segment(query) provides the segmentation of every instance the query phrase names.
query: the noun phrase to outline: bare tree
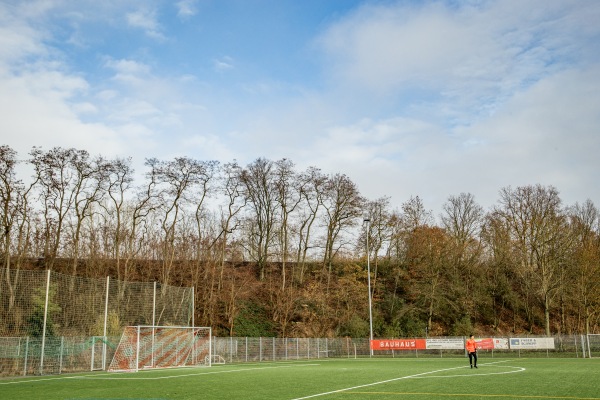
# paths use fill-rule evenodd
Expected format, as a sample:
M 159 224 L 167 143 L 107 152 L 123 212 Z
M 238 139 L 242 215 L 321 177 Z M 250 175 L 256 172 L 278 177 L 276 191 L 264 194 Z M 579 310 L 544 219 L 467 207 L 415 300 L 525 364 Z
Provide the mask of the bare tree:
M 427 324 L 428 331 L 433 332 L 433 317 L 439 313 L 443 306 L 448 305 L 448 283 L 446 278 L 447 246 L 448 239 L 442 229 L 425 225 L 416 228 L 408 235 L 407 250 L 408 276 L 411 281 L 409 293 L 417 305 L 426 312 Z
M 113 233 L 112 253 L 111 255 L 115 261 L 118 280 L 129 280 L 127 263 L 122 263 L 123 250 L 122 248 L 127 236 L 126 217 L 126 206 L 127 194 L 132 188 L 134 171 L 131 166 L 131 159 L 117 158 L 107 163 L 107 177 L 106 192 L 110 206 L 104 206 L 106 215 L 114 214 L 115 225 Z
M 403 226 L 405 230 L 411 230 L 423 226 L 433 224 L 433 219 L 431 211 L 425 209 L 422 199 L 418 196 L 411 196 L 409 200 L 403 203 L 401 207 L 402 211 L 401 217 Z
M 43 207 L 44 229 L 44 256 L 47 269 L 51 269 L 58 254 L 60 246 L 65 244 L 63 231 L 69 214 L 72 210 L 76 195 L 75 186 L 77 179 L 73 166 L 78 153 L 74 148 L 64 149 L 56 147 L 46 152 L 34 147 L 30 153 L 31 157 L 30 163 L 34 166 L 34 179 L 39 187 L 39 195 Z
M 306 266 L 307 254 L 311 247 L 312 229 L 319 214 L 319 210 L 322 205 L 327 177 L 317 168 L 311 167 L 301 175 L 300 180 L 301 196 L 303 200 L 301 211 L 298 224 L 298 241 L 296 262 L 300 269 L 298 281 L 302 283 L 304 279 L 304 274 Z
M 298 208 L 303 199 L 302 194 L 304 186 L 298 175 L 294 170 L 294 164 L 289 160 L 283 159 L 275 162 L 275 179 L 276 197 L 279 208 L 280 221 L 278 239 L 279 237 L 279 246 L 281 250 L 282 278 L 281 290 L 284 290 L 286 286 L 286 267 L 289 253 L 290 239 L 290 217 Z
M 518 308 L 517 294 L 514 288 L 515 284 L 511 278 L 514 274 L 515 267 L 514 254 L 512 250 L 512 244 L 509 227 L 505 219 L 496 212 L 491 212 L 486 215 L 482 226 L 481 237 L 484 247 L 485 259 L 482 265 L 483 271 L 486 279 L 485 286 L 486 292 L 491 302 L 493 317 L 493 324 L 494 329 L 498 329 L 502 322 L 502 311 L 508 308 L 512 313 L 513 317 L 512 324 L 512 330 L 516 332 L 516 327 Z
M 561 270 L 564 266 L 564 256 L 568 252 L 566 247 L 570 246 L 566 232 L 566 219 L 561 207 L 561 201 L 557 190 L 553 187 L 544 187 L 540 185 L 520 187 L 514 190 L 509 187 L 501 190 L 500 209 L 498 210 L 509 226 L 515 250 L 519 255 L 519 266 L 518 270 L 528 290 L 536 296 L 544 310 L 544 322 L 546 335 L 550 335 L 550 312 L 561 283 Z
M 249 165 L 242 171 L 241 178 L 251 211 L 251 216 L 247 221 L 249 238 L 248 249 L 252 258 L 257 264 L 259 272 L 259 276 L 261 280 L 265 280 L 265 270 L 266 264 L 269 258 L 271 248 L 274 244 L 276 235 L 277 209 L 277 193 L 274 179 L 273 162 L 263 158 L 259 158 Z
M 323 264 L 327 271 L 328 288 L 331 276 L 333 261 L 338 251 L 345 246 L 349 244 L 349 241 L 344 239 L 342 233 L 346 230 L 356 225 L 359 217 L 361 218 L 364 202 L 355 183 L 350 180 L 346 175 L 341 174 L 337 174 L 330 177 L 327 181 L 324 188 L 323 207 L 325 211 L 324 216 L 324 223 L 326 231 L 325 242 L 325 249 L 323 259 Z
M 201 198 L 194 199 L 193 188 L 204 187 L 212 176 L 207 170 L 207 165 L 202 162 L 185 157 L 179 157 L 171 161 L 160 161 L 156 159 L 147 159 L 146 164 L 150 169 L 149 175 L 155 177 L 159 191 L 161 217 L 160 222 L 162 231 L 161 262 L 161 281 L 165 284 L 169 284 L 174 261 L 176 254 L 176 243 L 179 238 L 177 234 L 178 225 L 182 220 L 186 207 L 192 203 L 199 204 L 199 209 L 205 194 L 201 191 Z
M 373 201 L 367 201 L 365 208 L 367 212 L 366 216 L 369 220 L 368 231 L 361 235 L 359 245 L 361 249 L 366 249 L 366 238 L 368 235 L 369 247 L 367 256 L 373 262 L 373 291 L 375 293 L 378 273 L 379 259 L 380 250 L 389 244 L 392 233 L 390 202 L 389 197 L 383 197 Z
M 219 236 L 221 245 L 220 256 L 220 270 L 219 289 L 221 289 L 225 264 L 229 242 L 229 235 L 233 233 L 239 226 L 239 222 L 236 218 L 246 205 L 248 200 L 243 194 L 243 189 L 241 179 L 242 168 L 235 162 L 224 164 L 221 190 L 226 198 L 226 203 L 221 208 L 220 216 L 221 224 L 221 231 Z
M 478 292 L 477 288 L 481 275 L 476 272 L 476 268 L 479 264 L 480 249 L 479 234 L 484 213 L 483 208 L 476 203 L 473 194 L 462 193 L 457 196 L 450 196 L 443 207 L 445 213 L 441 215 L 441 221 L 451 239 L 449 253 L 451 263 L 447 266 L 450 281 L 449 288 L 456 304 L 462 303 L 461 307 L 456 307 L 460 313 L 466 312 L 468 317 L 472 317 L 477 310 Z
M 22 259 L 27 256 L 29 244 L 30 218 L 29 196 L 34 185 L 35 181 L 27 187 L 16 176 L 16 167 L 19 162 L 16 151 L 8 146 L 2 145 L 0 151 L 0 252 L 3 256 L 3 266 L 5 270 L 5 279 L 9 294 L 8 312 L 9 316 L 15 304 L 15 288 L 18 282 Z
M 83 150 L 78 150 L 74 152 L 72 161 L 73 179 L 73 202 L 72 206 L 75 217 L 72 223 L 72 262 L 71 273 L 74 277 L 77 273 L 83 224 L 86 219 L 90 218 L 94 205 L 99 204 L 105 193 L 105 186 L 108 170 L 107 165 L 104 159 L 100 157 L 94 159 L 90 159 L 89 154 Z
M 443 206 L 444 214 L 440 217 L 445 228 L 462 248 L 470 241 L 478 236 L 484 214 L 483 208 L 477 204 L 472 194 L 462 193 L 457 196 L 450 196 L 447 201 Z
M 16 151 L 3 144 L 0 148 L 0 216 L 1 220 L 0 239 L 1 246 L 0 251 L 3 255 L 3 265 L 6 270 L 6 277 L 8 282 L 10 282 L 10 278 L 9 274 L 11 265 L 11 247 L 13 227 L 19 213 L 19 198 L 22 194 L 23 189 L 22 182 L 16 178 L 15 168 L 18 162 Z
M 593 318 L 600 314 L 600 213 L 592 201 L 588 200 L 582 204 L 577 203 L 569 209 L 570 223 L 576 243 L 573 254 L 573 260 L 570 266 L 570 291 L 572 295 L 571 301 L 578 306 L 579 312 L 583 319 L 583 330 L 586 334 L 591 332 L 591 322 Z

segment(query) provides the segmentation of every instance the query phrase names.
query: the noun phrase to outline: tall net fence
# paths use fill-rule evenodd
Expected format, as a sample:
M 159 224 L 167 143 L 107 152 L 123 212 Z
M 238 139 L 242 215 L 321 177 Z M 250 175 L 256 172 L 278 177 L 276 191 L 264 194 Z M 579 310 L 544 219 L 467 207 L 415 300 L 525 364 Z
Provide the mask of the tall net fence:
M 125 326 L 134 325 L 163 325 L 186 326 L 193 324 L 193 289 L 175 287 L 153 283 L 128 282 L 111 279 L 94 279 L 71 276 L 49 271 L 13 270 L 0 269 L 0 375 L 48 374 L 103 369 L 122 333 Z

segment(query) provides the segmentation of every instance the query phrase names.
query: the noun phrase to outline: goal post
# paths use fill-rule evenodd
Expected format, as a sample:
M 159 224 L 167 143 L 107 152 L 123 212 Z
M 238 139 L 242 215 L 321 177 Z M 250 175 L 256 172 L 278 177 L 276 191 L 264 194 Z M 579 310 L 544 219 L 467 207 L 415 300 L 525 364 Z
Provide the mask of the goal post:
M 587 334 L 586 337 L 586 341 L 588 356 L 590 358 L 596 358 L 600 357 L 600 334 Z
M 210 327 L 193 327 L 153 326 L 142 325 L 138 326 L 129 326 L 125 328 L 110 365 L 107 371 L 137 371 L 141 369 L 158 368 L 168 368 L 192 366 L 211 366 L 211 360 L 212 332 Z

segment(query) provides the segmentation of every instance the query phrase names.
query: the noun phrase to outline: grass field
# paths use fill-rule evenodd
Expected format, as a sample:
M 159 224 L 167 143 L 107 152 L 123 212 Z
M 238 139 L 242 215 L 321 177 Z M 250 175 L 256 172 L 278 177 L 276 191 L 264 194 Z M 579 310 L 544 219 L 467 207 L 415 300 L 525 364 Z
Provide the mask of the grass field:
M 136 373 L 94 373 L 71 375 L 32 377 L 18 379 L 0 380 L 0 400 L 25 399 L 290 399 L 330 399 L 413 399 L 417 400 L 460 399 L 572 399 L 600 400 L 600 359 L 480 359 L 479 369 L 470 369 L 465 358 L 434 359 L 368 359 L 325 359 L 289 362 L 217 365 L 210 368 L 196 368 L 144 371 Z

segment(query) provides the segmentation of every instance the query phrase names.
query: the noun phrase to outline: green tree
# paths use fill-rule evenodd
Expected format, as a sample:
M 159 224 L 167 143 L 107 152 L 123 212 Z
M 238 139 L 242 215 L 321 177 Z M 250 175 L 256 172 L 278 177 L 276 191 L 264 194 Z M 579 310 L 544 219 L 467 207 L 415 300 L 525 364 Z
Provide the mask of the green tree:
M 32 300 L 33 311 L 31 315 L 28 319 L 28 334 L 34 337 L 42 337 L 44 330 L 44 321 L 46 298 L 46 290 L 45 286 L 40 286 L 33 291 Z M 54 316 L 61 311 L 61 307 L 55 302 L 56 293 L 56 289 L 52 284 L 48 291 L 48 308 L 46 318 L 46 337 L 56 336 L 57 328 L 53 321 Z

